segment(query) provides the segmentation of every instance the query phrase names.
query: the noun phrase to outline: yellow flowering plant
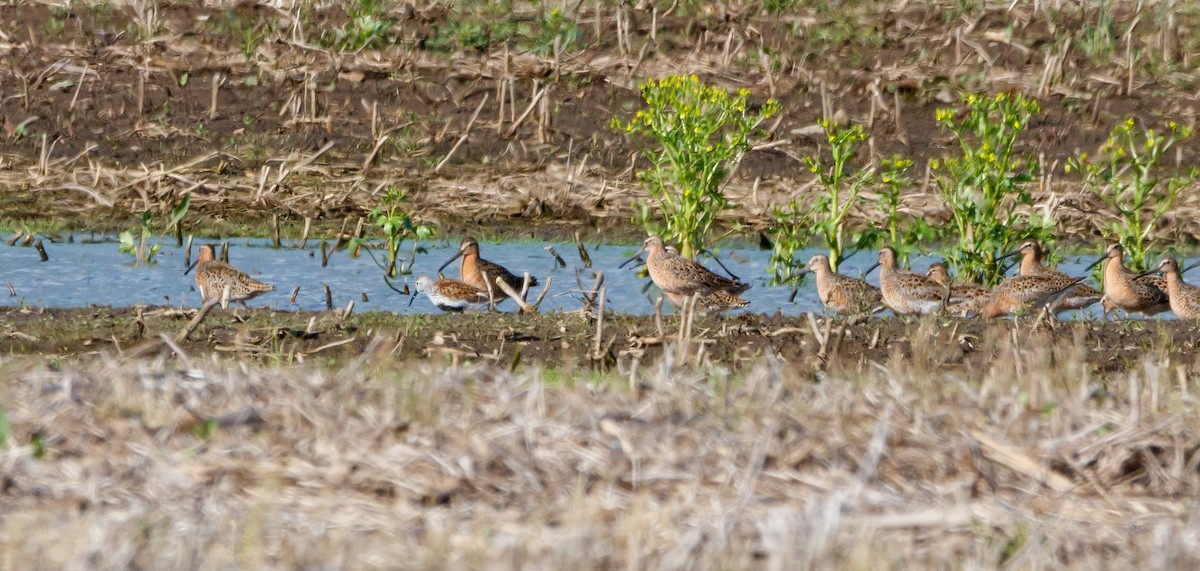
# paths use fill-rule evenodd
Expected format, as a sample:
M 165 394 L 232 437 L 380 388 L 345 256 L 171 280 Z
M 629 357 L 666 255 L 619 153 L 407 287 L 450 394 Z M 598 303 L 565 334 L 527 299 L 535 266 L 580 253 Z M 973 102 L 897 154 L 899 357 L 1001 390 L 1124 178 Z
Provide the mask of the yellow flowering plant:
M 751 104 L 749 90 L 742 89 L 733 94 L 720 87 L 704 84 L 696 75 L 676 76 L 659 79 L 649 79 L 639 89 L 646 106 L 627 122 L 614 118 L 611 126 L 630 136 L 650 166 L 637 174 L 650 195 L 650 200 L 640 203 L 637 220 L 651 232 L 661 235 L 669 242 L 677 243 L 681 254 L 692 258 L 704 248 L 720 212 L 729 206 L 724 193 L 724 183 L 732 169 L 751 148 L 757 127 L 779 111 L 778 101 L 769 99 L 758 109 Z
M 1154 230 L 1159 220 L 1171 207 L 1180 189 L 1197 180 L 1196 169 L 1163 178 L 1159 169 L 1164 154 L 1178 142 L 1190 138 L 1191 129 L 1170 121 L 1162 131 L 1141 127 L 1134 118 L 1130 118 L 1115 127 L 1095 158 L 1083 152 L 1067 161 L 1066 173 L 1079 172 L 1083 178 L 1085 186 L 1102 202 L 1117 213 L 1115 219 L 1097 223 L 1102 234 L 1108 241 L 1118 241 L 1129 255 L 1128 265 L 1135 271 L 1145 271 L 1153 261 L 1149 254 L 1159 246 L 1154 237 Z
M 1003 268 L 996 262 L 999 257 L 1026 239 L 1047 240 L 1052 238 L 1052 222 L 1030 214 L 1034 202 L 1027 185 L 1036 175 L 1036 160 L 1022 154 L 1016 145 L 1033 117 L 1041 111 L 1038 102 L 1019 93 L 1000 93 L 993 96 L 966 94 L 961 109 L 939 109 L 934 116 L 940 127 L 953 135 L 960 155 L 944 158 L 933 168 L 939 193 L 950 213 L 951 224 L 944 229 L 946 241 L 943 256 L 963 275 L 972 277 L 989 286 L 998 283 L 1003 277 Z
M 848 227 L 848 214 L 860 205 L 862 191 L 874 180 L 874 168 L 869 167 L 853 170 L 848 163 L 857 156 L 859 146 L 868 136 L 861 125 L 843 126 L 823 118 L 820 123 L 825 132 L 830 151 L 828 161 L 816 156 L 807 157 L 806 162 L 811 172 L 817 174 L 818 182 L 824 191 L 812 207 L 812 226 L 814 233 L 828 250 L 831 269 L 836 271 L 849 250 L 873 244 L 876 236 L 868 232 L 852 233 Z

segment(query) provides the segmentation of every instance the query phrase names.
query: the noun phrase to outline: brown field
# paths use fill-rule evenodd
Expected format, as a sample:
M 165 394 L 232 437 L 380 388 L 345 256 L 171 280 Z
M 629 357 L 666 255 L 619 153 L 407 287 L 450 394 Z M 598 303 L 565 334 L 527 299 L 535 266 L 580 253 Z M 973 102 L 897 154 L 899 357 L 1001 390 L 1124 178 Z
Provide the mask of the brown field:
M 762 148 L 749 154 L 727 188 L 734 201 L 725 220 L 762 228 L 772 205 L 812 190 L 801 158 L 820 150 L 816 121 L 823 113 L 868 125 L 872 153 L 911 156 L 923 173 L 928 159 L 949 153 L 951 138 L 934 126 L 934 110 L 956 103 L 959 92 L 1019 90 L 1039 98 L 1045 112 L 1036 120 L 1023 150 L 1039 158 L 1044 173 L 1035 193 L 1060 221 L 1061 238 L 1091 239 L 1106 212 L 1062 167 L 1067 156 L 1097 148 L 1113 125 L 1132 115 L 1152 125 L 1172 120 L 1191 126 L 1197 115 L 1196 55 L 1200 52 L 1200 10 L 1190 3 L 1117 3 L 1107 11 L 1097 2 L 794 2 L 569 2 L 562 5 L 578 36 L 555 49 L 545 36 L 551 6 L 476 0 L 453 3 L 382 2 L 389 24 L 385 45 L 358 50 L 338 50 L 336 31 L 354 28 L 341 3 L 298 2 L 290 10 L 236 2 L 21 2 L 0 6 L 0 116 L 5 130 L 0 135 L 0 216 L 10 227 L 24 223 L 98 229 L 124 228 L 144 210 L 166 211 L 188 190 L 194 199 L 189 231 L 263 234 L 273 214 L 287 227 L 299 227 L 306 218 L 334 226 L 371 210 L 381 188 L 393 185 L 408 189 L 418 216 L 452 230 L 570 235 L 572 230 L 633 233 L 631 201 L 643 195 L 632 176 L 633 146 L 607 124 L 637 109 L 636 84 L 645 77 L 690 72 L 723 86 L 749 88 L 757 101 L 778 98 L 783 108 Z M 1186 193 L 1159 231 L 1173 238 L 1196 239 L 1200 191 Z M 935 219 L 945 213 L 922 180 L 904 201 L 910 214 Z M 1171 163 L 1190 166 L 1200 154 L 1194 138 L 1180 146 Z M 868 210 L 854 214 L 864 224 L 878 215 Z M 777 15 L 763 5 L 786 8 Z
M 50 309 L 0 308 L 0 569 L 609 569 L 1200 568 L 1200 328 L 1180 321 L 1062 322 L 871 319 L 867 321 L 761 315 L 698 319 L 690 329 L 676 316 L 475 314 L 423 316 L 216 310 L 186 339 L 175 340 L 195 311 L 164 307 Z M 193 200 L 183 231 L 200 235 L 268 236 L 277 222 L 290 237 L 311 223 L 318 241 L 353 226 L 391 185 L 408 191 L 413 214 L 442 233 L 622 239 L 642 232 L 630 220 L 639 189 L 635 147 L 608 124 L 638 109 L 638 81 L 679 72 L 782 102 L 782 113 L 730 179 L 724 224 L 752 240 L 776 205 L 814 191 L 802 158 L 821 151 L 818 117 L 848 118 L 867 126 L 872 154 L 911 156 L 921 173 L 904 198 L 905 214 L 937 222 L 947 215 L 928 183 L 928 161 L 952 152 L 933 115 L 965 92 L 1023 91 L 1043 106 L 1022 149 L 1041 163 L 1035 198 L 1058 222 L 1059 239 L 1093 242 L 1112 215 L 1062 167 L 1067 157 L 1096 148 L 1122 120 L 1197 122 L 1200 7 L 1191 2 L 847 0 L 505 2 L 501 0 L 205 2 L 15 0 L 0 5 L 0 230 L 128 230 L 149 210 L 160 220 L 188 192 Z M 1167 243 L 1193 248 L 1200 233 L 1200 189 L 1188 187 L 1154 232 Z M 1185 169 L 1200 158 L 1195 137 L 1175 147 L 1169 168 Z M 382 22 L 379 44 L 352 45 L 371 22 Z M 879 220 L 870 208 L 852 214 L 857 225 Z

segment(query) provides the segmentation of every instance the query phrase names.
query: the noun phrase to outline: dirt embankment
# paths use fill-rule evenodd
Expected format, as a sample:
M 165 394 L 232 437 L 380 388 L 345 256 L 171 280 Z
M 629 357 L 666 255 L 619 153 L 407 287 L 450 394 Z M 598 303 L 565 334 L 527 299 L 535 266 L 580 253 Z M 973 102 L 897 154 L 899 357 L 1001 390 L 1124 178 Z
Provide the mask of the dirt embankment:
M 774 96 L 783 108 L 762 148 L 750 154 L 728 187 L 735 206 L 725 218 L 759 227 L 767 223 L 771 206 L 812 190 L 801 157 L 819 152 L 824 141 L 814 124 L 823 113 L 866 124 L 874 156 L 902 154 L 918 161 L 905 209 L 914 216 L 937 217 L 941 211 L 924 169 L 927 159 L 950 153 L 949 138 L 934 125 L 935 109 L 954 104 L 961 92 L 1017 90 L 1038 97 L 1044 109 L 1021 148 L 1044 167 L 1034 191 L 1061 220 L 1065 236 L 1093 236 L 1104 211 L 1061 169 L 1067 156 L 1097 148 L 1113 125 L 1131 115 L 1154 125 L 1169 119 L 1192 125 L 1196 116 L 1197 15 L 1183 8 L 1141 13 L 1125 6 L 1101 12 L 1086 3 L 1049 11 L 1010 1 L 966 9 L 959 2 L 852 3 L 813 7 L 788 4 L 784 13 L 768 13 L 760 3 L 578 3 L 566 14 L 519 2 L 506 11 L 486 2 L 453 6 L 383 2 L 381 42 L 350 48 L 346 38 L 365 33 L 347 7 L 318 5 L 304 11 L 245 4 L 219 7 L 170 2 L 149 13 L 137 3 L 0 6 L 0 164 L 0 219 L 102 228 L 124 227 L 143 210 L 163 212 L 191 191 L 193 229 L 228 224 L 245 233 L 276 214 L 293 226 L 308 218 L 337 222 L 369 212 L 383 187 L 408 188 L 415 212 L 452 229 L 509 227 L 516 219 L 536 233 L 625 229 L 640 191 L 633 177 L 635 146 L 608 127 L 611 117 L 626 116 L 639 106 L 635 87 L 642 78 L 690 72 L 730 88 L 749 87 L 758 102 Z M 1192 238 L 1199 234 L 1200 193 L 1190 192 L 1163 225 L 1162 232 Z M 1193 164 L 1200 153 L 1195 140 L 1181 144 L 1172 164 Z M 866 210 L 854 215 L 864 222 L 877 214 Z
M 384 356 L 440 362 L 487 362 L 511 369 L 534 364 L 564 369 L 591 368 L 600 371 L 657 363 L 668 350 L 676 361 L 720 363 L 735 369 L 754 365 L 771 356 L 814 374 L 821 370 L 857 370 L 901 356 L 935 369 L 987 368 L 992 361 L 1007 359 L 999 345 L 1017 335 L 1031 349 L 1042 345 L 1066 352 L 1082 352 L 1097 376 L 1122 372 L 1148 354 L 1174 355 L 1177 362 L 1186 364 L 1200 344 L 1200 328 L 1182 321 L 1148 321 L 1062 322 L 1053 330 L 1024 320 L 991 322 L 931 318 L 920 321 L 878 319 L 861 322 L 747 314 L 720 318 L 698 318 L 690 332 L 682 330 L 677 315 L 666 315 L 658 322 L 651 316 L 607 315 L 599 328 L 594 317 L 577 312 L 530 315 L 477 313 L 461 315 L 399 315 L 383 312 L 354 313 L 344 318 L 338 313 L 281 312 L 265 309 L 213 311 L 186 340 L 173 345 L 164 341 L 184 329 L 196 311 L 161 307 L 121 309 L 91 308 L 66 310 L 8 309 L 1 312 L 0 353 L 40 355 L 57 359 L 79 359 L 102 352 L 126 358 L 160 355 L 186 357 L 214 353 L 269 363 L 327 362 L 333 364 Z M 691 339 L 681 350 L 680 337 Z

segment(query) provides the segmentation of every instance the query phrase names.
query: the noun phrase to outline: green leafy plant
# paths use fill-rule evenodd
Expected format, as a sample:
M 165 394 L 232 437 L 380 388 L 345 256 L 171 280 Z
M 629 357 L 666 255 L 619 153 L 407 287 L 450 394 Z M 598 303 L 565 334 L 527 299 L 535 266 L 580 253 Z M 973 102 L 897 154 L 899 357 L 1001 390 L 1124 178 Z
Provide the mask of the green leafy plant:
M 874 167 L 869 167 L 850 172 L 848 163 L 858 154 L 858 146 L 868 137 L 861 125 L 842 126 L 824 118 L 820 122 L 830 146 L 830 157 L 828 162 L 816 156 L 805 157 L 809 170 L 817 175 L 819 184 L 824 191 L 813 207 L 812 223 L 813 234 L 821 240 L 823 247 L 827 248 L 831 269 L 836 272 L 840 263 L 845 257 L 848 250 L 861 248 L 873 244 L 877 237 L 871 230 L 854 232 L 848 226 L 848 215 L 860 205 L 862 192 L 875 178 Z
M 1146 129 L 1130 118 L 1113 129 L 1097 157 L 1090 159 L 1085 152 L 1067 161 L 1066 172 L 1078 171 L 1083 175 L 1085 184 L 1099 200 L 1116 212 L 1117 218 L 1102 225 L 1101 230 L 1106 239 L 1118 241 L 1129 255 L 1130 268 L 1136 271 L 1144 271 L 1152 261 L 1149 256 L 1158 245 L 1153 233 L 1159 220 L 1172 206 L 1180 189 L 1196 180 L 1198 175 L 1194 168 L 1185 174 L 1177 174 L 1164 178 L 1158 171 L 1164 154 L 1178 142 L 1190 138 L 1191 130 L 1172 121 L 1162 130 Z
M 808 209 L 793 198 L 786 208 L 776 208 L 772 210 L 773 225 L 767 230 L 772 239 L 772 253 L 768 263 L 767 272 L 772 276 L 771 285 L 785 285 L 796 286 L 801 283 L 806 272 L 802 269 L 804 261 L 796 259 L 796 254 L 807 245 L 812 236 L 812 216 Z
M 933 162 L 939 192 L 950 213 L 951 223 L 944 231 L 943 237 L 949 241 L 943 255 L 959 272 L 986 285 L 994 285 L 1004 277 L 997 258 L 1027 239 L 1044 240 L 1051 238 L 1052 223 L 1026 212 L 1032 209 L 1033 199 L 1026 185 L 1036 177 L 1036 161 L 1022 155 L 1017 148 L 1018 139 L 1027 129 L 1031 118 L 1041 111 L 1037 101 L 1020 94 L 1000 93 L 992 97 L 974 94 L 964 95 L 964 109 L 940 109 L 935 113 L 939 125 L 952 134 L 961 152 L 959 156 Z
M 539 32 L 531 38 L 532 50 L 537 53 L 544 54 L 550 53 L 555 49 L 565 50 L 570 48 L 580 40 L 582 33 L 576 21 L 566 16 L 559 9 L 550 9 L 540 20 Z
M 431 226 L 415 223 L 410 213 L 405 210 L 406 194 L 403 190 L 393 187 L 384 194 L 379 205 L 369 214 L 372 224 L 382 232 L 386 240 L 387 259 L 384 268 L 387 277 L 393 278 L 409 272 L 409 268 L 397 267 L 398 253 L 403 241 L 412 238 L 424 240 L 432 237 L 434 232 Z
M 140 224 L 136 230 L 137 234 L 132 229 L 119 233 L 119 251 L 133 257 L 135 266 L 142 264 L 153 264 L 155 256 L 161 249 L 160 242 L 150 243 L 155 234 L 152 211 L 147 210 L 142 213 Z M 190 209 L 191 194 L 186 192 L 182 199 L 170 210 L 167 222 L 165 226 L 165 231 L 169 232 L 173 230 L 177 236 L 181 236 L 181 224 Z
M 152 221 L 152 215 L 151 211 L 144 211 L 142 215 L 139 227 L 139 236 L 135 238 L 134 232 L 128 230 L 119 234 L 120 252 L 128 254 L 134 257 L 134 266 L 144 263 L 152 264 L 155 256 L 162 249 L 159 243 L 149 244 L 149 240 L 153 236 Z
M 776 100 L 769 100 L 757 111 L 751 110 L 748 90 L 743 89 L 732 95 L 722 88 L 703 84 L 696 75 L 650 79 L 641 85 L 640 93 L 647 106 L 626 123 L 614 117 L 611 126 L 631 136 L 651 166 L 638 174 L 652 198 L 641 203 L 637 219 L 649 230 L 678 245 L 682 255 L 692 257 L 704 247 L 719 213 L 729 205 L 722 186 L 730 171 L 752 147 L 752 138 L 758 125 L 779 110 Z
M 919 251 L 920 245 L 936 239 L 937 229 L 922 218 L 916 217 L 906 217 L 902 211 L 902 189 L 911 186 L 914 182 L 906 176 L 913 164 L 912 160 L 895 156 L 880 161 L 878 177 L 880 189 L 879 205 L 884 219 L 883 229 L 884 237 L 889 245 L 896 251 L 898 260 L 902 265 L 906 265 L 908 259 Z
M 322 36 L 325 43 L 343 51 L 356 51 L 364 49 L 380 47 L 390 42 L 391 29 L 393 22 L 388 13 L 390 6 L 390 0 L 353 0 L 345 6 L 348 21 L 341 26 L 328 31 Z

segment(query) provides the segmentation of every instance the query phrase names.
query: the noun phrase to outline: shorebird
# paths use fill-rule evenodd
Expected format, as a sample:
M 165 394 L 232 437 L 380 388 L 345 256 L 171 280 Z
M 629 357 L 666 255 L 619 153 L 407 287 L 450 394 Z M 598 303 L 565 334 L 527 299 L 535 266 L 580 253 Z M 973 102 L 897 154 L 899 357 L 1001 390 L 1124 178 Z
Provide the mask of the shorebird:
M 673 248 L 668 248 L 661 237 L 651 236 L 644 241 L 644 247 L 618 267 L 624 267 L 638 258 L 642 252 L 647 252 L 646 264 L 651 280 L 664 294 L 673 305 L 680 306 L 685 299 L 699 292 L 702 305 L 711 302 L 718 307 L 724 303 L 749 303 L 736 296 L 750 288 L 750 284 L 737 281 L 715 274 L 702 265 L 678 254 Z
M 1019 276 L 1039 276 L 1059 279 L 1064 287 L 1076 278 L 1042 265 L 1041 261 L 1046 252 L 1043 246 L 1037 242 L 1031 240 L 1023 243 L 1014 254 L 1021 253 L 1021 259 L 1019 269 Z M 1085 283 L 1080 283 L 1065 297 L 1060 300 L 1058 310 L 1064 310 L 1083 309 L 1093 304 L 1101 299 L 1101 293 Z
M 978 314 L 981 310 L 986 300 L 991 296 L 992 292 L 985 287 L 969 283 L 955 283 L 951 281 L 947 268 L 943 263 L 936 262 L 928 268 L 926 276 L 941 287 L 948 305 L 953 304 L 953 312 L 966 316 Z
M 483 276 L 487 275 L 492 284 L 491 290 L 495 300 L 500 301 L 509 297 L 497 284 L 501 280 L 514 290 L 519 292 L 523 286 L 524 279 L 515 275 L 500 265 L 488 261 L 480 258 L 478 241 L 471 237 L 466 237 L 461 241 L 459 251 L 438 269 L 439 273 L 456 260 L 461 257 L 459 277 L 461 281 L 473 286 L 486 293 L 489 288 Z M 530 287 L 537 286 L 539 281 L 531 276 L 529 283 Z
M 488 293 L 462 281 L 445 278 L 435 280 L 425 275 L 420 275 L 416 281 L 416 291 L 413 295 L 414 300 L 417 293 L 424 293 L 435 306 L 443 311 L 448 312 L 458 313 L 472 306 L 479 306 L 489 303 Z
M 707 313 L 719 313 L 730 310 L 742 308 L 749 305 L 749 301 L 725 290 L 718 290 L 707 294 L 703 294 L 697 299 L 695 307 Z M 689 301 L 691 295 L 679 294 L 664 292 L 665 299 L 674 307 L 681 308 Z M 678 256 L 678 249 L 670 245 L 664 245 L 664 253 L 669 256 Z
M 946 297 L 944 288 L 928 278 L 896 267 L 896 252 L 890 247 L 885 247 L 879 250 L 879 261 L 867 270 L 868 274 L 876 268 L 880 268 L 879 282 L 883 302 L 898 315 L 923 315 L 937 312 L 945 305 Z
M 871 314 L 882 302 L 880 290 L 863 281 L 838 274 L 831 269 L 828 256 L 821 254 L 811 257 L 806 268 L 815 274 L 816 285 L 819 299 L 824 306 L 839 314 L 848 315 Z
M 254 279 L 238 269 L 216 259 L 214 245 L 204 244 L 200 246 L 198 260 L 185 273 L 194 267 L 196 271 L 195 280 L 204 302 L 214 299 L 219 299 L 223 309 L 227 308 L 230 301 L 238 302 L 244 306 L 244 302 L 264 293 L 275 290 L 274 286 Z
M 1192 320 L 1200 319 L 1200 287 L 1191 285 L 1183 281 L 1180 268 L 1175 260 L 1167 258 L 1162 260 L 1155 269 L 1142 275 L 1149 276 L 1153 272 L 1161 272 L 1165 278 L 1170 308 L 1178 318 Z
M 1023 276 L 1018 275 L 1004 280 L 983 303 L 981 315 L 989 319 L 1011 314 L 1021 311 L 1046 307 L 1051 318 L 1064 308 L 1064 303 L 1076 289 L 1083 285 L 1083 278 L 1072 278 L 1065 276 L 1041 276 L 1037 275 Z
M 696 308 L 709 313 L 720 313 L 725 311 L 747 307 L 750 301 L 724 290 L 718 290 L 711 293 L 698 296 L 696 303 Z M 668 293 L 663 292 L 666 298 L 675 307 L 683 307 L 690 297 L 685 295 Z
M 1109 245 L 1104 256 L 1091 265 L 1089 269 L 1101 263 L 1105 263 L 1103 271 L 1103 285 L 1104 293 L 1102 301 L 1105 311 L 1105 317 L 1113 309 L 1122 309 L 1129 313 L 1141 313 L 1148 316 L 1163 312 L 1171 309 L 1167 291 L 1169 288 L 1165 278 L 1158 276 L 1133 274 L 1123 265 L 1124 249 L 1118 242 Z

